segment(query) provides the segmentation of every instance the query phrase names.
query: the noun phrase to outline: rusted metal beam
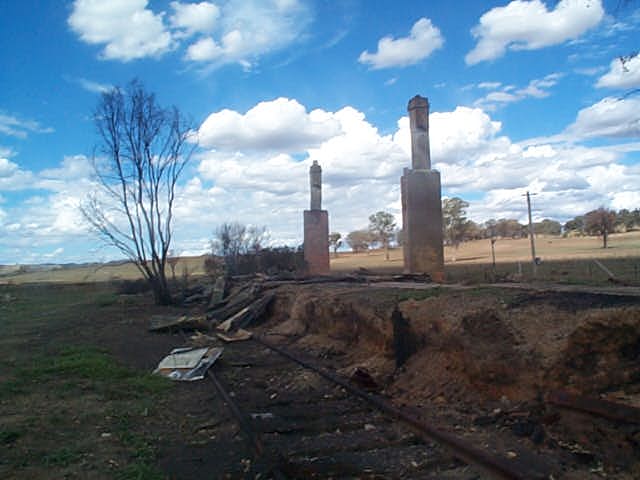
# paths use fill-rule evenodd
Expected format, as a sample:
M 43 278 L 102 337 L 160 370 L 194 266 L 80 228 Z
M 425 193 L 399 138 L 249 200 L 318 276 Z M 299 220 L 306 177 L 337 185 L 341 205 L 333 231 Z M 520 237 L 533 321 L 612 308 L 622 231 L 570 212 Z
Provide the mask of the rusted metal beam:
M 554 405 L 595 415 L 615 421 L 626 422 L 640 423 L 640 408 L 635 407 L 615 402 L 604 400 L 594 397 L 574 394 L 563 390 L 554 390 L 549 393 L 546 398 L 547 402 Z
M 252 427 L 247 416 L 245 416 L 212 371 L 208 369 L 207 374 L 212 382 L 216 390 L 221 396 L 224 402 L 230 410 L 235 419 L 252 447 L 257 458 L 263 456 L 264 452 L 264 447 L 259 436 Z M 283 457 L 280 452 L 276 452 L 273 456 L 276 465 L 270 469 L 268 473 L 272 474 L 276 480 L 286 480 L 287 477 L 281 472 L 277 465 L 283 462 Z
M 354 386 L 345 379 L 340 377 L 333 373 L 298 357 L 290 352 L 258 336 L 254 336 L 253 340 L 310 370 L 314 371 L 326 379 L 342 387 L 352 394 L 364 400 L 378 409 L 408 424 L 425 436 L 440 443 L 449 449 L 457 457 L 465 462 L 479 466 L 494 477 L 508 480 L 545 479 L 549 478 L 552 472 L 541 461 L 534 466 L 531 462 L 525 463 L 518 458 L 508 458 L 488 453 L 451 434 L 438 429 L 426 423 L 416 416 L 395 406 L 388 401 L 379 396 L 360 389 Z
M 260 439 L 251 426 L 248 418 L 243 414 L 212 371 L 208 369 L 207 373 L 209 378 L 212 382 L 216 390 L 221 396 L 234 417 L 253 448 L 256 455 L 261 456 L 264 450 L 262 443 Z

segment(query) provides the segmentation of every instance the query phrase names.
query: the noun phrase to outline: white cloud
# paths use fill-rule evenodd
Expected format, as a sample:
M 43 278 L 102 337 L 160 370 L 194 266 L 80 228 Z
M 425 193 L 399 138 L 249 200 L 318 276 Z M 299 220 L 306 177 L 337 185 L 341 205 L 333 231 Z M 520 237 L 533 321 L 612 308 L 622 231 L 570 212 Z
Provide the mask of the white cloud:
M 312 17 L 305 0 L 229 0 L 219 5 L 209 1 L 194 3 L 173 1 L 169 4 L 173 12 L 165 22 L 166 12 L 153 12 L 147 0 L 75 0 L 68 21 L 69 26 L 85 43 L 103 46 L 101 57 L 110 60 L 129 61 L 149 57 L 160 57 L 167 52 L 183 46 L 186 60 L 215 67 L 230 63 L 238 63 L 248 70 L 263 55 L 280 49 L 290 44 L 301 36 Z M 87 84 L 90 89 L 100 86 Z
M 46 259 L 54 259 L 59 256 L 64 252 L 64 248 L 60 247 L 52 251 L 51 252 L 42 254 L 42 257 Z
M 444 43 L 444 39 L 439 29 L 433 25 L 430 19 L 426 18 L 421 18 L 412 26 L 409 36 L 396 39 L 390 36 L 384 37 L 378 41 L 378 51 L 372 54 L 367 51 L 363 51 L 357 60 L 361 63 L 370 65 L 374 69 L 379 69 L 395 67 L 404 67 L 418 63 L 428 57 L 436 50 L 442 47 Z
M 471 65 L 503 56 L 507 50 L 533 50 L 559 44 L 578 37 L 601 21 L 604 16 L 604 10 L 600 0 L 561 0 L 553 10 L 548 10 L 546 5 L 539 0 L 515 0 L 503 7 L 495 7 L 482 15 L 478 24 L 472 30 L 472 34 L 478 42 L 472 51 L 465 56 L 466 63 Z
M 502 128 L 501 122 L 491 120 L 488 114 L 481 109 L 458 106 L 453 112 L 435 112 L 430 115 L 430 140 L 432 153 L 435 159 L 439 158 L 444 160 L 462 157 L 472 151 L 481 152 L 496 141 L 501 142 L 496 136 Z M 409 138 L 407 137 L 404 144 L 409 144 Z
M 490 90 L 494 90 L 500 87 L 503 84 L 500 82 L 482 82 L 477 85 L 478 88 Z
M 74 156 L 65 156 L 61 164 L 58 168 L 42 170 L 39 174 L 40 177 L 46 179 L 62 179 L 69 180 L 88 179 L 93 172 L 93 168 L 89 159 L 83 155 L 76 155 Z
M 5 205 L 4 218 L 0 218 L 0 262 L 17 262 L 22 263 L 47 261 L 45 254 L 71 245 L 66 254 L 67 259 L 87 261 L 87 253 L 83 251 L 80 258 L 75 250 L 86 248 L 86 239 L 87 228 L 79 209 L 80 201 L 85 198 L 92 186 L 85 176 L 86 169 L 81 166 L 87 161 L 82 156 L 66 157 L 59 168 L 34 173 L 4 159 L 0 159 L 0 191 L 23 191 L 26 196 L 22 201 L 13 199 Z M 38 189 L 38 194 L 34 194 L 33 189 Z
M 576 74 L 588 76 L 594 76 L 598 74 L 603 72 L 607 68 L 599 67 L 584 67 L 580 68 L 576 68 L 573 70 Z
M 296 153 L 315 145 L 338 133 L 339 125 L 330 113 L 320 110 L 306 111 L 305 107 L 295 100 L 279 98 L 272 101 L 260 102 L 244 114 L 227 109 L 213 113 L 204 121 L 199 130 L 200 145 L 204 147 L 231 150 L 269 150 Z
M 501 88 L 488 93 L 483 97 L 477 100 L 474 105 L 489 111 L 495 110 L 500 106 L 505 104 L 517 102 L 529 98 L 544 98 L 550 95 L 548 89 L 556 85 L 563 74 L 559 73 L 552 73 L 540 79 L 531 80 L 527 86 L 520 88 L 510 85 L 503 86 L 497 82 L 487 82 L 478 84 L 478 88 L 489 90 L 496 88 Z
M 583 139 L 597 137 L 624 138 L 638 138 L 640 134 L 640 98 L 631 97 L 623 99 L 607 97 L 597 103 L 579 111 L 575 122 L 566 129 L 565 134 L 576 138 Z
M 0 112 L 0 133 L 5 135 L 23 139 L 27 138 L 29 133 L 52 133 L 54 128 L 46 127 L 42 127 L 37 121 L 18 118 L 17 116 Z
M 224 49 L 219 45 L 210 37 L 200 39 L 188 47 L 186 55 L 186 58 L 192 61 L 201 62 L 217 60 L 224 56 Z
M 452 112 L 433 112 L 430 117 L 432 163 L 441 173 L 443 188 L 451 194 L 464 195 L 468 192 L 483 192 L 482 198 L 471 202 L 470 214 L 475 221 L 483 221 L 489 218 L 507 218 L 526 219 L 526 207 L 521 196 L 526 190 L 539 192 L 536 201 L 538 218 L 549 217 L 564 220 L 584 212 L 601 204 L 612 205 L 636 194 L 640 180 L 640 173 L 620 164 L 623 152 L 607 147 L 590 147 L 568 144 L 552 144 L 539 143 L 525 147 L 513 143 L 508 137 L 501 135 L 501 124 L 495 121 L 484 111 L 478 108 L 458 107 Z M 408 153 L 409 143 L 408 119 L 403 117 L 394 138 Z
M 0 190 L 9 191 L 16 191 L 28 188 L 33 184 L 34 180 L 33 174 L 31 172 L 23 170 L 15 163 L 5 158 L 0 158 Z
M 268 226 L 275 241 L 296 244 L 301 242 L 302 230 L 302 210 L 308 207 L 308 170 L 312 160 L 318 160 L 323 168 L 323 205 L 330 211 L 332 228 L 344 231 L 361 225 L 373 209 L 395 209 L 397 215 L 398 180 L 402 170 L 409 162 L 407 152 L 389 135 L 380 135 L 377 129 L 368 122 L 362 113 L 349 106 L 335 112 L 317 110 L 309 113 L 295 100 L 280 99 L 274 102 L 265 102 L 254 107 L 268 115 L 260 122 L 268 126 L 276 108 L 290 108 L 295 115 L 282 115 L 277 130 L 264 132 L 258 143 L 252 138 L 237 138 L 229 150 L 208 151 L 202 154 L 198 168 L 200 180 L 191 183 L 184 193 L 190 199 L 183 213 L 176 216 L 182 223 L 188 211 L 213 211 L 207 218 L 208 230 L 212 232 L 216 224 L 230 220 Z M 315 111 L 323 127 L 329 126 L 325 133 L 311 141 L 299 142 L 299 147 L 291 149 L 291 140 L 282 141 L 281 131 L 293 138 L 300 133 L 306 135 L 304 125 L 312 120 Z M 225 132 L 224 121 L 228 120 L 235 130 L 239 122 L 238 114 L 217 118 L 218 127 Z M 300 149 L 304 143 L 306 154 L 303 160 L 285 153 Z M 244 124 L 257 124 L 255 118 L 249 121 L 249 112 L 240 118 Z M 197 222 L 202 230 L 202 217 L 192 216 Z M 273 151 L 273 146 L 281 144 L 281 152 Z M 263 151 L 256 151 L 256 147 L 262 147 Z M 208 208 L 213 203 L 215 208 Z
M 325 177 L 332 181 L 332 185 L 343 185 L 358 183 L 362 180 L 373 181 L 389 180 L 401 174 L 403 165 L 408 162 L 408 155 L 395 140 L 392 135 L 380 135 L 376 127 L 370 124 L 363 113 L 351 107 L 346 107 L 332 114 L 340 124 L 340 132 L 327 140 L 317 147 L 309 149 L 309 159 L 318 161 L 326 171 Z
M 19 244 L 26 240 L 36 245 L 50 245 L 71 240 L 75 235 L 82 235 L 87 233 L 87 227 L 79 208 L 80 202 L 85 191 L 78 192 L 70 190 L 39 197 L 32 197 L 17 208 L 7 209 L 12 222 L 4 227 L 13 232 L 13 238 L 3 239 L 3 245 Z
M 615 59 L 611 62 L 609 71 L 597 80 L 596 87 L 604 88 L 630 89 L 640 87 L 640 54 L 637 54 L 629 57 L 620 57 Z
M 172 36 L 163 21 L 163 14 L 157 14 L 147 8 L 148 0 L 75 0 L 72 12 L 68 19 L 68 23 L 72 30 L 86 43 L 97 45 L 104 45 L 101 55 L 103 59 L 127 61 L 152 56 L 160 56 L 170 50 L 173 45 Z
M 192 184 L 185 198 L 190 198 L 188 211 L 212 211 L 208 230 L 212 232 L 216 224 L 235 219 L 248 223 L 268 226 L 276 243 L 283 241 L 293 244 L 301 242 L 301 210 L 308 207 L 308 167 L 316 159 L 323 167 L 323 206 L 329 210 L 331 229 L 343 232 L 366 226 L 366 218 L 372 211 L 383 209 L 392 212 L 400 223 L 399 178 L 410 162 L 409 119 L 402 116 L 393 135 L 383 135 L 368 121 L 363 113 L 349 106 L 335 112 L 323 112 L 325 116 L 339 123 L 339 129 L 315 147 L 307 149 L 307 156 L 301 160 L 285 153 L 257 151 L 253 148 L 243 148 L 239 138 L 230 153 L 222 150 L 203 153 L 198 169 L 200 179 Z M 471 202 L 470 214 L 476 221 L 504 217 L 526 219 L 526 206 L 521 195 L 527 190 L 538 192 L 534 216 L 556 218 L 562 221 L 602 204 L 617 205 L 635 197 L 640 179 L 640 173 L 622 165 L 619 161 L 628 149 L 539 142 L 526 146 L 515 144 L 502 133 L 502 125 L 482 109 L 458 106 L 454 111 L 430 113 L 430 128 L 432 165 L 440 171 L 445 192 L 464 196 L 468 192 L 484 192 L 480 200 Z M 184 211 L 180 221 L 190 217 L 195 226 L 197 216 Z M 236 128 L 238 119 L 230 116 L 226 118 Z M 295 116 L 290 119 L 290 130 L 298 121 Z M 264 138 L 260 145 L 273 145 Z M 219 120 L 223 132 L 225 118 Z
M 220 15 L 220 9 L 215 4 L 205 1 L 198 3 L 181 3 L 173 0 L 170 5 L 174 12 L 170 19 L 171 23 L 173 27 L 184 31 L 184 34 L 188 36 L 198 33 L 210 33 L 214 29 L 216 22 Z
M 83 78 L 78 78 L 77 82 L 81 87 L 89 92 L 101 94 L 110 91 L 115 87 L 113 85 L 102 83 L 97 82 Z
M 314 110 L 310 112 L 298 100 L 282 99 L 259 103 L 244 114 L 227 110 L 213 114 L 201 127 L 208 149 L 197 154 L 195 171 L 178 186 L 175 215 L 175 250 L 204 253 L 217 225 L 228 220 L 269 227 L 273 243 L 295 245 L 302 241 L 302 210 L 309 207 L 309 165 L 317 159 L 323 168 L 323 206 L 330 212 L 330 229 L 344 233 L 367 225 L 367 216 L 378 209 L 392 212 L 400 225 L 399 179 L 404 168 L 410 165 L 409 118 L 401 117 L 393 134 L 382 134 L 363 113 L 349 106 L 336 111 Z M 527 190 L 539 193 L 534 200 L 534 218 L 568 219 L 603 204 L 615 208 L 636 208 L 639 195 L 640 168 L 623 163 L 627 152 L 640 150 L 638 142 L 596 147 L 540 140 L 515 144 L 503 132 L 503 125 L 483 109 L 460 106 L 451 111 L 430 113 L 432 166 L 440 171 L 445 194 L 465 196 L 474 191 L 469 214 L 476 222 L 499 217 L 526 220 L 526 204 L 522 195 Z M 6 257 L 8 252 L 29 252 L 37 245 L 42 255 L 64 247 L 61 257 L 72 258 L 72 243 L 85 234 L 86 227 L 76 207 L 91 189 L 89 160 L 82 156 L 68 156 L 56 168 L 30 173 L 7 159 L 0 160 L 0 188 L 17 185 L 20 174 L 30 181 L 23 184 L 39 188 L 38 197 L 29 197 L 17 205 L 2 204 L 0 219 L 0 250 Z M 580 112 L 570 129 L 582 129 L 582 135 L 609 134 L 615 119 L 640 109 L 637 104 L 623 104 L 606 113 L 604 105 L 597 104 Z M 594 123 L 601 115 L 611 115 L 605 125 Z
M 6 178 L 14 174 L 19 169 L 18 165 L 12 162 L 5 158 L 0 158 L 0 178 Z
M 309 9 L 302 3 L 296 0 L 232 0 L 223 5 L 221 14 L 218 20 L 215 35 L 202 37 L 188 47 L 185 56 L 187 60 L 217 65 L 237 63 L 248 69 L 259 56 L 278 50 L 299 38 L 311 19 Z
M 9 147 L 7 147 L 0 145 L 0 158 L 9 158 L 15 155 L 15 152 Z

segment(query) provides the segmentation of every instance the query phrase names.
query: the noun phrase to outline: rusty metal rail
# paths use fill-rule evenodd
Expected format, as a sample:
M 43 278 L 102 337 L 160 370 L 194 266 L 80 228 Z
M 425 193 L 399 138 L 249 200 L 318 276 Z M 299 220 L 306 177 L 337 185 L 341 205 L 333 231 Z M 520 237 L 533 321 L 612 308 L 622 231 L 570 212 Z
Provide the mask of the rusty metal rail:
M 575 394 L 561 390 L 556 390 L 549 393 L 546 399 L 548 403 L 565 408 L 580 411 L 612 420 L 622 422 L 640 423 L 640 408 L 635 407 L 615 402 L 604 400 L 598 398 Z
M 212 382 L 217 392 L 218 392 L 236 420 L 240 428 L 253 448 L 256 458 L 263 456 L 265 450 L 261 439 L 252 427 L 248 418 L 242 413 L 240 409 L 212 371 L 208 369 L 207 373 L 208 377 Z M 278 451 L 274 457 L 276 465 L 272 467 L 269 471 L 276 480 L 286 480 L 287 477 L 281 472 L 277 465 L 283 461 L 281 454 Z
M 469 464 L 473 464 L 481 468 L 494 477 L 509 480 L 540 479 L 552 478 L 552 471 L 538 457 L 533 461 L 525 462 L 518 458 L 508 458 L 488 453 L 453 435 L 426 423 L 416 416 L 404 410 L 400 409 L 381 397 L 359 389 L 346 380 L 326 370 L 298 357 L 290 352 L 258 336 L 253 336 L 253 340 L 308 369 L 313 371 L 328 380 L 342 387 L 353 395 L 359 397 L 380 410 L 408 424 L 418 431 L 422 436 L 438 442 L 449 449 L 458 458 Z
M 252 448 L 256 458 L 264 456 L 264 447 L 260 437 L 254 430 L 251 425 L 250 420 L 245 416 L 214 373 L 212 368 L 207 371 L 207 376 L 211 381 L 216 391 L 220 395 L 238 424 L 241 430 Z M 277 465 L 270 469 L 270 472 L 276 480 L 286 480 L 287 477 L 281 472 Z M 185 342 L 189 339 L 181 328 L 179 332 Z M 279 453 L 275 456 L 277 464 L 283 462 Z
M 207 375 L 212 382 L 216 390 L 221 396 L 234 417 L 253 448 L 256 455 L 260 456 L 265 451 L 261 440 L 251 427 L 249 421 L 242 413 L 239 408 L 230 396 L 212 371 L 208 370 Z

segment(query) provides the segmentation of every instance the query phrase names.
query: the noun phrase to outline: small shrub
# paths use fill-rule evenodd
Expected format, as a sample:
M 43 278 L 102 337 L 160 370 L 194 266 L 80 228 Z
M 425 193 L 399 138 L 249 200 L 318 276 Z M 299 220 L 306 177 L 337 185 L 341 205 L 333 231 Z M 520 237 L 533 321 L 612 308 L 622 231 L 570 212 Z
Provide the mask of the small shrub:
M 0 430 L 0 444 L 4 445 L 8 445 L 13 443 L 21 436 L 20 432 L 15 431 L 11 430 Z
M 65 447 L 61 448 L 61 449 L 45 455 L 42 458 L 42 462 L 45 466 L 50 467 L 54 466 L 61 467 L 66 467 L 72 464 L 76 463 L 80 461 L 82 457 L 81 452 L 76 451 Z
M 206 274 L 212 278 L 217 278 L 224 275 L 225 266 L 223 258 L 213 255 L 207 255 L 204 262 L 204 269 Z
M 131 295 L 145 293 L 151 291 L 151 286 L 146 279 L 139 279 L 135 280 L 125 280 L 119 281 L 115 283 L 116 289 L 116 293 L 120 295 Z
M 105 293 L 97 296 L 95 302 L 97 306 L 102 307 L 107 307 L 113 305 L 117 303 L 117 299 L 116 295 L 109 293 Z
M 300 272 L 304 270 L 306 266 L 303 249 L 300 247 L 296 249 L 284 246 L 286 247 L 281 247 L 267 248 L 262 250 L 256 254 L 258 262 L 258 271 L 262 273 L 271 274 L 275 274 L 285 272 Z
M 260 273 L 271 275 L 286 272 L 294 273 L 303 271 L 306 265 L 304 259 L 304 253 L 302 247 L 294 248 L 283 246 L 285 247 L 271 247 L 258 250 L 260 251 L 236 255 L 233 259 L 225 259 L 221 257 L 211 255 L 206 258 L 204 266 L 206 273 L 213 278 L 217 278 L 225 274 L 236 275 L 242 275 Z
M 303 271 L 305 266 L 304 256 L 302 248 L 295 249 L 288 247 L 273 247 L 262 249 L 255 253 L 251 253 L 240 255 L 236 258 L 234 267 L 229 273 L 239 275 L 261 273 L 271 275 L 287 272 L 293 273 Z

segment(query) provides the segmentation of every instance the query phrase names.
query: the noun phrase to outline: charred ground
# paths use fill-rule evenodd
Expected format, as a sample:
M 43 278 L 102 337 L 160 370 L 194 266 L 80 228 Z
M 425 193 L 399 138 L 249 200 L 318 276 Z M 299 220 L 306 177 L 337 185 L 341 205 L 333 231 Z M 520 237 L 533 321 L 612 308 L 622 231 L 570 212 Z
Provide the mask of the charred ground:
M 554 407 L 544 397 L 554 389 L 563 389 L 640 407 L 640 305 L 637 289 L 621 288 L 615 292 L 555 291 L 553 287 L 520 288 L 326 283 L 268 287 L 276 297 L 254 331 L 296 350 L 349 378 L 357 370 L 367 372 L 381 393 L 399 406 L 415 409 L 428 420 L 475 443 L 509 451 L 510 446 L 520 446 L 542 455 L 558 468 L 562 478 L 636 478 L 640 473 L 640 426 L 627 422 L 614 422 Z M 2 316 L 2 439 L 4 450 L 0 466 L 3 478 L 50 478 L 53 471 L 57 476 L 96 478 L 192 478 L 196 475 L 241 478 L 252 456 L 240 432 L 213 390 L 206 383 L 149 385 L 146 375 L 169 349 L 186 343 L 181 334 L 154 334 L 147 331 L 151 314 L 168 312 L 153 306 L 145 295 L 118 295 L 107 285 L 3 287 Z M 48 361 L 61 365 L 70 347 L 107 356 L 107 361 L 129 371 L 95 379 L 74 368 L 38 373 Z M 240 394 L 274 390 L 283 374 L 283 364 L 257 365 L 255 361 L 245 362 L 265 379 L 255 386 L 229 376 L 230 387 Z M 396 307 L 406 321 L 410 356 L 404 365 L 397 368 L 392 314 Z M 231 346 L 216 367 L 222 374 L 244 360 Z M 205 303 L 171 310 L 176 313 L 203 314 Z M 287 389 L 305 389 L 300 380 L 290 379 Z

